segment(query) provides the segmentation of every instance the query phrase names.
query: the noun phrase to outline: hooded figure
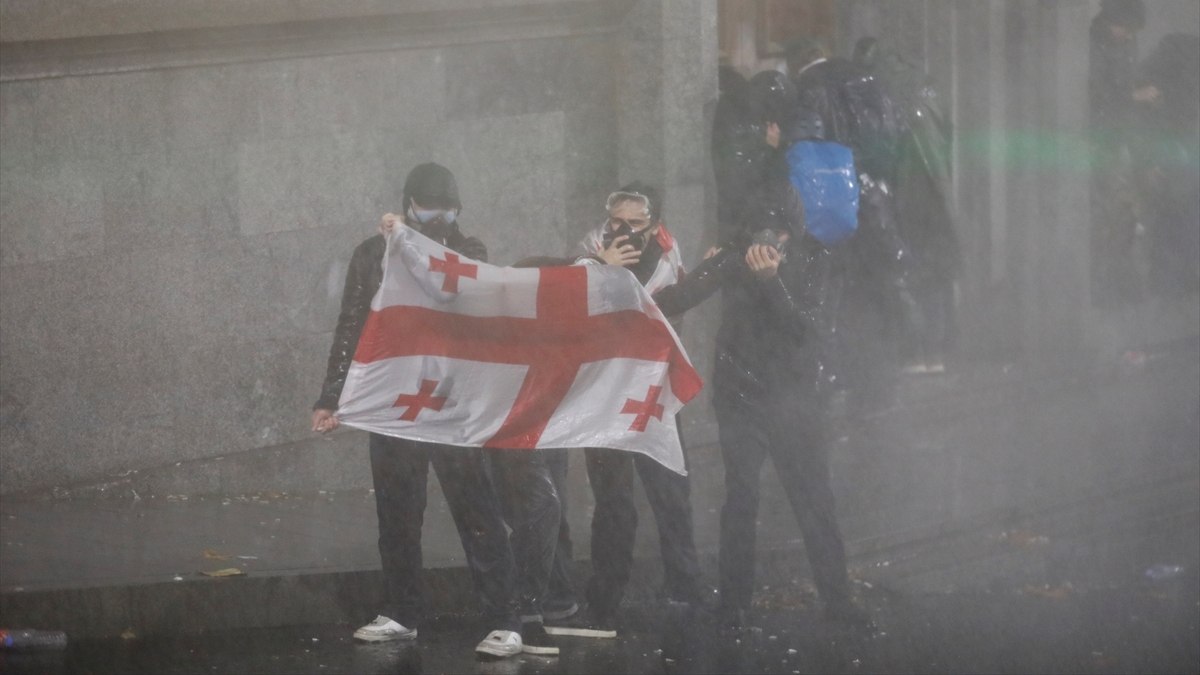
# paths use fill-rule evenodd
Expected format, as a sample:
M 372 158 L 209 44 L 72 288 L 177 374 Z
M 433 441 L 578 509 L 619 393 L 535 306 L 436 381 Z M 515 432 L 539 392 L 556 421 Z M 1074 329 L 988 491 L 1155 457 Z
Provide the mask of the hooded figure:
M 854 160 L 861 182 L 856 233 L 833 250 L 835 274 L 841 277 L 833 330 L 836 335 L 837 355 L 832 361 L 847 392 L 852 414 L 867 415 L 891 406 L 901 344 L 910 339 L 920 321 L 918 308 L 906 286 L 911 255 L 897 229 L 893 189 L 898 147 L 905 128 L 900 110 L 872 73 L 845 59 L 829 58 L 827 49 L 817 40 L 803 36 L 789 43 L 787 54 L 789 73 L 797 85 L 800 113 L 820 119 L 820 140 L 835 141 L 853 149 Z M 802 127 L 796 125 L 795 140 Z
M 845 59 L 828 57 L 828 49 L 818 40 L 802 36 L 788 44 L 787 55 L 789 74 L 795 83 L 800 109 L 820 120 L 820 134 L 807 137 L 836 141 L 854 149 L 860 171 L 868 173 L 875 181 L 891 179 L 899 140 L 904 131 L 903 117 L 895 103 L 886 93 L 871 73 L 859 65 Z
M 719 69 L 719 96 L 715 111 L 711 142 L 711 155 L 717 192 L 718 225 L 723 240 L 738 230 L 740 215 L 745 213 L 766 170 L 772 148 L 767 144 L 765 123 L 758 114 L 752 98 L 750 81 L 731 68 L 724 66 Z
M 1155 294 L 1170 298 L 1200 292 L 1200 36 L 1176 33 L 1165 36 L 1144 61 L 1140 70 L 1141 83 L 1155 91 L 1158 95 L 1138 104 L 1138 127 L 1131 147 L 1149 242 L 1149 286 Z
M 1094 301 L 1102 306 L 1116 306 L 1138 300 L 1142 294 L 1141 278 L 1134 259 L 1134 253 L 1138 220 L 1135 208 L 1136 197 L 1130 159 L 1130 145 L 1136 107 L 1135 95 L 1137 46 L 1136 33 L 1144 25 L 1145 7 L 1141 0 L 1104 0 L 1090 27 L 1088 86 L 1090 115 L 1089 126 L 1092 147 L 1091 164 L 1091 290 Z
M 855 44 L 854 61 L 875 75 L 889 97 L 896 101 L 904 118 L 904 131 L 899 142 L 894 184 L 898 234 L 911 251 L 912 263 L 908 273 L 908 282 L 915 300 L 920 305 L 922 322 L 902 350 L 916 372 L 941 372 L 944 368 L 944 358 L 951 348 L 954 332 L 954 285 L 961 264 L 958 240 L 951 214 L 952 177 L 951 154 L 952 128 L 928 76 L 894 52 L 885 49 L 872 37 L 864 37 Z

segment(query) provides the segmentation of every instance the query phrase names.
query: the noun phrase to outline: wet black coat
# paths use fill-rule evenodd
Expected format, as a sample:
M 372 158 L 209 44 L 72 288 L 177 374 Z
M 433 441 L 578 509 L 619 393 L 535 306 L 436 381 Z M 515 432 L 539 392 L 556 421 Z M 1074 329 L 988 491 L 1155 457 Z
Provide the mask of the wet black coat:
M 1120 142 L 1130 129 L 1136 106 L 1132 97 L 1136 79 L 1137 44 L 1135 39 L 1117 40 L 1111 36 L 1108 18 L 1102 15 L 1093 20 L 1090 30 L 1089 71 L 1089 98 L 1091 131 L 1098 141 Z
M 722 68 L 720 82 L 721 90 L 716 107 L 711 140 L 711 155 L 717 192 L 718 222 L 719 230 L 723 239 L 732 236 L 739 228 L 741 219 L 756 198 L 755 192 L 762 183 L 767 169 L 767 159 L 772 150 L 765 140 L 766 129 L 755 107 L 749 83 L 745 78 L 731 69 Z
M 723 290 L 723 316 L 716 340 L 715 395 L 718 401 L 732 397 L 752 400 L 793 390 L 813 391 L 819 386 L 826 372 L 825 364 L 829 337 L 828 300 L 831 289 L 829 254 L 819 243 L 807 236 L 794 236 L 784 247 L 786 257 L 775 278 L 765 281 L 757 279 L 743 260 L 750 236 L 744 235 L 722 248 L 721 252 L 702 263 L 682 281 L 655 294 L 654 299 L 667 316 L 679 314 L 705 300 L 718 290 Z
M 375 235 L 360 243 L 353 252 L 344 287 L 340 313 L 328 359 L 327 370 L 320 395 L 313 409 L 336 410 L 342 389 L 365 321 L 370 311 L 370 304 L 382 282 L 382 260 L 387 246 L 383 235 Z M 487 261 L 487 249 L 479 239 L 462 235 L 455 227 L 436 239 L 440 243 L 474 260 Z
M 890 180 L 893 174 L 899 140 L 904 131 L 902 113 L 871 73 L 861 66 L 844 59 L 834 58 L 810 66 L 801 72 L 796 81 L 799 103 L 797 118 L 792 125 L 789 140 L 815 139 L 835 141 L 853 148 L 859 171 L 864 171 L 877 179 Z

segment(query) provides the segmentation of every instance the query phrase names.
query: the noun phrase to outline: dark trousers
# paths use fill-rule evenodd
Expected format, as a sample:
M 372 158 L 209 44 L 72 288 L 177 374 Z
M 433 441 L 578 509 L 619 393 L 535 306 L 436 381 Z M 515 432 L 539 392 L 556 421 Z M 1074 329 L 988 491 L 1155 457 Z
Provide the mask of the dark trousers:
M 428 468 L 432 463 L 456 525 L 483 613 L 495 628 L 517 628 L 513 594 L 514 564 L 504 523 L 481 450 L 435 445 L 370 433 L 369 446 L 379 528 L 379 548 L 385 585 L 385 605 L 381 613 L 409 627 L 417 626 L 424 614 L 421 579 L 422 561 L 421 531 L 427 498 L 426 491 Z
M 593 572 L 585 591 L 587 603 L 599 615 L 611 615 L 617 610 L 630 579 L 638 518 L 634 495 L 634 470 L 639 475 L 656 520 L 664 569 L 664 592 L 669 599 L 691 602 L 701 600 L 701 574 L 694 539 L 689 480 L 642 454 L 610 449 L 590 448 L 585 450 L 587 472 L 595 503 L 591 528 L 591 551 Z M 563 469 L 556 473 L 565 480 L 565 460 Z
M 560 500 L 560 518 L 553 565 L 549 582 L 546 605 L 558 609 L 566 608 L 578 602 L 578 593 L 574 583 L 573 574 L 574 563 L 573 548 L 567 514 L 567 494 L 566 489 L 570 450 L 560 449 L 543 451 Z
M 542 451 L 518 450 L 486 450 L 493 482 L 503 506 L 505 516 L 512 531 L 509 539 L 515 566 L 515 595 L 516 609 L 522 622 L 541 622 L 553 565 L 561 515 L 559 495 Z
M 617 450 L 592 448 L 585 451 L 589 481 L 595 501 L 591 533 L 591 549 L 593 572 L 586 589 L 587 602 L 600 615 L 615 613 L 630 579 L 637 522 L 637 512 L 634 500 L 633 472 L 636 468 L 657 523 L 664 573 L 664 592 L 668 598 L 688 602 L 699 601 L 701 592 L 700 571 L 693 534 L 689 478 L 671 471 L 646 455 Z
M 723 610 L 749 610 L 754 586 L 756 535 L 762 465 L 770 457 L 801 530 L 818 591 L 825 602 L 838 602 L 850 597 L 844 546 L 837 523 L 828 460 L 827 418 L 825 406 L 816 393 L 776 392 L 758 400 L 732 395 L 722 398 L 719 391 L 715 406 L 725 470 L 726 498 L 720 520 L 719 577 L 721 601 Z

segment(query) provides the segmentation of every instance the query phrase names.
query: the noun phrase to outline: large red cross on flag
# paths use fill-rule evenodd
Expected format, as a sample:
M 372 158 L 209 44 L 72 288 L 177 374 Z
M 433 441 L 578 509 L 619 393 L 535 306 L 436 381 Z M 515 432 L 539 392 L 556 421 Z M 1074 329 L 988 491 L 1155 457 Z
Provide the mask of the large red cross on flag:
M 636 278 L 623 268 L 591 265 L 529 269 L 498 267 L 461 257 L 406 226 L 397 226 L 388 242 L 382 286 L 373 300 L 339 403 L 338 416 L 342 423 L 377 433 L 451 445 L 510 449 L 604 447 L 642 452 L 681 474 L 685 470 L 674 416 L 703 386 L 673 330 Z

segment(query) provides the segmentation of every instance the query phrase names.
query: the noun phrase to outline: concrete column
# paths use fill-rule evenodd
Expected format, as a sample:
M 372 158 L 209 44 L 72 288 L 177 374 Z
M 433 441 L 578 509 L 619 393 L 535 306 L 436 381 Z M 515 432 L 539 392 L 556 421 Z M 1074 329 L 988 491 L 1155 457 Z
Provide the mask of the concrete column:
M 640 178 L 663 189 L 665 221 L 680 243 L 685 264 L 693 265 L 708 246 L 715 244 L 715 203 L 708 152 L 712 111 L 717 94 L 717 8 L 715 0 L 637 0 L 626 15 L 613 44 L 618 51 L 616 85 L 618 104 L 618 174 L 621 184 Z M 714 301 L 688 313 L 682 339 L 694 364 L 708 382 L 719 306 Z M 687 441 L 692 447 L 716 441 L 716 428 L 706 391 L 685 409 L 684 422 Z

